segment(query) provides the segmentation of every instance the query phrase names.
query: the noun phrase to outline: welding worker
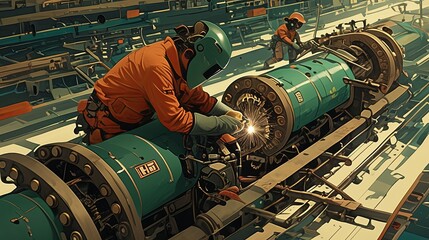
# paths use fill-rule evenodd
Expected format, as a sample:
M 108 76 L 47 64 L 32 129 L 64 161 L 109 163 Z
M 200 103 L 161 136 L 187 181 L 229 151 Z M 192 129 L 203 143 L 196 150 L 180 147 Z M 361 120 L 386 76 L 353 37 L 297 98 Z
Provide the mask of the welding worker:
M 273 51 L 273 56 L 264 62 L 264 69 L 270 68 L 270 65 L 277 62 L 283 60 L 283 47 L 285 43 L 288 47 L 289 63 L 295 62 L 298 53 L 301 49 L 303 45 L 300 39 L 299 33 L 296 31 L 306 22 L 303 15 L 298 12 L 294 12 L 288 17 L 284 18 L 285 23 L 280 25 L 275 32 L 272 38 L 270 46 Z
M 182 25 L 175 28 L 177 36 L 167 37 L 163 40 L 146 46 L 131 53 L 118 62 L 106 75 L 95 83 L 94 90 L 89 98 L 85 108 L 77 120 L 75 132 L 82 130 L 86 132 L 89 138 L 83 141 L 92 144 L 97 143 L 123 132 L 133 129 L 149 122 L 156 112 L 158 120 L 171 131 L 194 135 L 221 135 L 225 133 L 233 133 L 242 129 L 241 113 L 233 110 L 213 97 L 203 90 L 201 84 L 206 80 L 225 68 L 231 57 L 232 48 L 229 40 L 223 30 L 213 23 L 205 21 L 199 21 L 193 26 Z

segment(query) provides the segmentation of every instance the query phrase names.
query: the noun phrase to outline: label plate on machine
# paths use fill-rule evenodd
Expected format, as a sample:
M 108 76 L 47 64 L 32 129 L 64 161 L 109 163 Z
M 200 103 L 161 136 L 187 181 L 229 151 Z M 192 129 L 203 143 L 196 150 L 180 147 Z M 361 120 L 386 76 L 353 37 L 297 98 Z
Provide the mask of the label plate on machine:
M 296 91 L 298 92 L 295 92 L 295 96 L 298 102 L 298 103 L 302 103 L 304 100 L 304 99 L 300 91 Z
M 151 161 L 144 163 L 135 167 L 135 169 L 141 179 L 148 176 L 159 171 L 160 169 L 156 161 L 155 160 L 151 160 Z

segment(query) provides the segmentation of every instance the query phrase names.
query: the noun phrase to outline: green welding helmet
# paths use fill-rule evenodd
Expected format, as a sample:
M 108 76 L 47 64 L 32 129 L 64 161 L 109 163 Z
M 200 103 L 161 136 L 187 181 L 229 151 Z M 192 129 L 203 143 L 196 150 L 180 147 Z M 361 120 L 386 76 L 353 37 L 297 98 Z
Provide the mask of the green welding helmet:
M 230 41 L 224 31 L 216 25 L 207 21 L 199 21 L 194 26 L 194 30 L 196 33 L 203 32 L 204 37 L 196 39 L 193 43 L 193 46 L 195 53 L 194 57 L 190 60 L 187 71 L 186 77 L 188 86 L 192 88 L 196 87 L 225 68 L 229 62 L 231 57 L 232 49 Z

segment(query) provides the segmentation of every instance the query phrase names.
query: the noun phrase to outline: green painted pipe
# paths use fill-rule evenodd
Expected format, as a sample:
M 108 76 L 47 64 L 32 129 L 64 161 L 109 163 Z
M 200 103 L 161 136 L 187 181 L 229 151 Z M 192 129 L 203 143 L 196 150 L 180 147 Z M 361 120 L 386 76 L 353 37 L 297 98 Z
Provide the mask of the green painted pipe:
M 87 147 L 107 162 L 117 174 L 126 186 L 136 206 L 137 212 L 141 217 L 149 213 L 182 194 L 195 185 L 197 178 L 188 178 L 184 176 L 181 163 L 178 156 L 184 154 L 183 139 L 183 135 L 178 133 L 169 132 L 160 122 L 156 120 L 137 129 L 107 140 L 98 144 Z
M 60 239 L 60 233 L 62 230 L 62 226 L 54 215 L 53 211 L 39 195 L 29 190 L 26 190 L 19 193 L 12 193 L 0 197 L 0 232 L 1 236 L 0 239 L 17 240 L 36 239 L 51 240 Z
M 350 96 L 350 85 L 343 83 L 343 77 L 346 76 L 351 79 L 355 79 L 351 70 L 345 62 L 339 58 L 328 53 L 324 58 L 319 55 L 315 58 L 310 59 L 282 67 L 266 73 L 263 75 L 276 79 L 279 83 L 283 84 L 282 88 L 286 91 L 292 105 L 294 118 L 292 131 L 298 130 L 307 124 L 313 121 L 324 114 L 337 107 L 348 100 Z

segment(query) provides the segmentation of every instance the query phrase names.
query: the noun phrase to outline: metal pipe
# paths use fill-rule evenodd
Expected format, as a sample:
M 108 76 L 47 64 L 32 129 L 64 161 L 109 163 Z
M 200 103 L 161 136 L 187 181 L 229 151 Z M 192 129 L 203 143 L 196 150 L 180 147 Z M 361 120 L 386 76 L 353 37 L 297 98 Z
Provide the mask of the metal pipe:
M 317 10 L 316 23 L 314 33 L 313 35 L 313 39 L 316 39 L 317 35 L 318 27 L 320 19 L 321 13 L 322 4 L 321 6 L 321 0 L 319 0 L 317 4 Z
M 420 0 L 420 19 L 419 24 L 420 22 L 420 27 L 423 28 L 423 0 Z

